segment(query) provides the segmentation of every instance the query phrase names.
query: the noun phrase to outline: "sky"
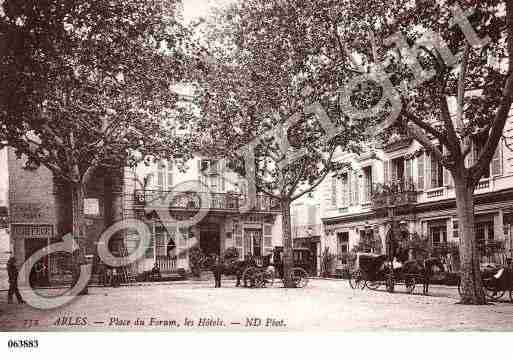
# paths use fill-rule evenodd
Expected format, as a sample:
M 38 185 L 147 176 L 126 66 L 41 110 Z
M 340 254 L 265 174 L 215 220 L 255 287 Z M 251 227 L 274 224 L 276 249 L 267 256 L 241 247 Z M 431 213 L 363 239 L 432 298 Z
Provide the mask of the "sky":
M 195 19 L 199 17 L 206 16 L 208 13 L 210 8 L 219 5 L 232 1 L 233 0 L 183 0 L 184 10 L 184 21 L 188 22 Z
M 210 0 L 183 0 L 184 12 L 184 19 L 188 22 L 198 17 L 205 16 L 208 11 Z

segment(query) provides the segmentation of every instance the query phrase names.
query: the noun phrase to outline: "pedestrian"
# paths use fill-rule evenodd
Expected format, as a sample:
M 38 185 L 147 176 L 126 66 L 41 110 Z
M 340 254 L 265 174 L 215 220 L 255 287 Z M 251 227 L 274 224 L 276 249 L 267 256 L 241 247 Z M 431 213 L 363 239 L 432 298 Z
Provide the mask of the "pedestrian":
M 8 279 L 9 283 L 8 296 L 8 302 L 9 304 L 13 302 L 12 299 L 13 294 L 15 294 L 18 302 L 20 304 L 24 303 L 18 288 L 18 271 L 15 259 L 12 255 L 7 262 Z
M 221 286 L 221 279 L 223 268 L 223 264 L 219 255 L 214 254 L 213 272 L 214 274 L 215 284 L 215 288 L 220 288 Z

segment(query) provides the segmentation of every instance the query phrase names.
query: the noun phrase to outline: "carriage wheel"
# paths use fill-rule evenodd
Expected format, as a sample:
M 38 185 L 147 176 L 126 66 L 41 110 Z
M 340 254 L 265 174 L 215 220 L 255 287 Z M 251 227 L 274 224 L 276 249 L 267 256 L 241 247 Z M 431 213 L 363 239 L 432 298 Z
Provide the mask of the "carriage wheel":
M 498 290 L 493 288 L 490 288 L 490 289 L 485 286 L 485 293 L 486 297 L 492 300 L 497 300 L 503 297 L 506 292 L 507 291 L 502 290 Z
M 365 286 L 369 289 L 371 290 L 375 290 L 379 288 L 380 284 L 380 282 L 378 281 L 367 281 L 366 283 L 365 281 Z
M 307 272 L 302 268 L 298 267 L 291 269 L 290 275 L 292 280 L 295 284 L 296 289 L 297 288 L 305 288 L 308 283 L 308 277 Z
M 413 277 L 406 278 L 405 283 L 405 284 L 407 291 L 409 294 L 413 294 L 413 293 L 415 289 L 416 282 L 414 277 Z
M 462 294 L 461 287 L 461 279 L 458 283 L 458 287 L 457 290 L 458 288 L 458 293 L 460 296 L 460 298 Z
M 497 300 L 501 298 L 505 293 L 507 291 L 498 289 L 492 284 L 490 279 L 486 280 L 483 280 L 483 285 L 485 289 L 485 293 L 486 297 L 492 300 Z
M 510 302 L 513 303 L 513 289 L 511 289 L 510 288 L 509 293 Z
M 256 288 L 263 288 L 265 285 L 265 277 L 263 271 L 258 271 L 258 270 L 254 272 L 253 279 L 253 283 L 254 283 L 253 287 Z
M 247 267 L 243 272 L 242 277 L 242 285 L 247 288 L 248 287 L 253 287 L 255 284 L 254 276 L 255 274 L 255 269 L 257 268 L 249 266 L 251 267 Z
M 365 285 L 365 284 L 362 279 L 361 272 L 358 270 L 357 270 L 352 273 L 351 274 L 349 280 L 350 287 L 353 289 L 357 289 L 361 287 L 361 285 Z

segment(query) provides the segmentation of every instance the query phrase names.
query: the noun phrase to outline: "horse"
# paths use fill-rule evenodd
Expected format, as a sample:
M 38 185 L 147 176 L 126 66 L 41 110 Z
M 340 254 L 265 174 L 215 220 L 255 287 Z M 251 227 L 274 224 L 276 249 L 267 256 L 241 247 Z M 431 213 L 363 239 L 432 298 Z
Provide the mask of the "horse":
M 240 287 L 243 273 L 249 267 L 257 266 L 257 260 L 255 256 L 249 254 L 243 260 L 236 258 L 224 259 L 222 265 L 222 274 L 225 275 L 236 276 L 236 287 Z M 206 256 L 202 261 L 202 265 L 204 268 L 213 269 L 213 261 L 211 256 Z M 265 256 L 262 264 L 266 265 L 269 261 L 266 257 L 270 256 Z
M 423 286 L 423 294 L 427 295 L 429 291 L 429 285 L 433 276 L 437 273 L 443 272 L 444 268 L 442 263 L 440 259 L 435 257 L 430 257 L 424 260 L 409 260 L 403 263 L 401 270 L 403 274 L 415 275 L 416 278 L 420 278 L 422 282 Z
M 438 273 L 444 272 L 444 267 L 440 259 L 436 257 L 429 257 L 423 260 L 409 260 L 408 255 L 408 249 L 403 250 L 398 250 L 395 257 L 402 265 L 401 269 L 401 273 L 404 274 L 415 275 L 416 277 L 421 279 L 423 286 L 423 294 L 427 296 L 429 289 L 429 285 L 433 276 Z

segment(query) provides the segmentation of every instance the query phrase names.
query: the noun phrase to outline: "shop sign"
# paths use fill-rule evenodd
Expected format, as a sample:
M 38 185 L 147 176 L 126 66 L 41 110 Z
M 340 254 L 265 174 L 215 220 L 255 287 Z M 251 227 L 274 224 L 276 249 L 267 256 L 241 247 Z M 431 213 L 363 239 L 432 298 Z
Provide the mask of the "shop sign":
M 38 225 L 34 224 L 32 225 L 12 225 L 12 233 L 14 237 L 29 238 L 49 238 L 53 236 L 53 225 Z

